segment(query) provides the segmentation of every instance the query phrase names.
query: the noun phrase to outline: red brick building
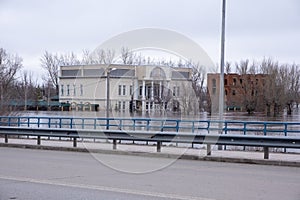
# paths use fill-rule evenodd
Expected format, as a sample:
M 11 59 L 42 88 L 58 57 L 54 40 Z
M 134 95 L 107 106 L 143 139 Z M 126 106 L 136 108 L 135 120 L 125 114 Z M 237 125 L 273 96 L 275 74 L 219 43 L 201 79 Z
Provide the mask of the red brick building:
M 224 74 L 224 108 L 227 110 L 238 110 L 251 112 L 256 111 L 264 111 L 264 87 L 266 83 L 266 79 L 267 75 L 263 74 L 245 74 L 241 75 L 234 73 Z M 215 111 L 219 102 L 219 96 L 220 74 L 218 73 L 208 73 L 207 76 L 207 86 L 211 104 L 212 104 L 212 111 Z

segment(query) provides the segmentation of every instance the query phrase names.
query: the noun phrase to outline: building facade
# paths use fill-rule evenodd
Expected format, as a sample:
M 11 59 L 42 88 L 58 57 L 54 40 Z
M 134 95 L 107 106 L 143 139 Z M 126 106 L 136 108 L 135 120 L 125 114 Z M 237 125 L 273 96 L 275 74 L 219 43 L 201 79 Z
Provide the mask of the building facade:
M 167 109 L 174 111 L 184 109 L 187 104 L 188 97 L 193 95 L 186 94 L 192 90 L 191 81 L 192 72 L 190 68 L 173 68 L 165 66 L 150 66 L 120 65 L 115 64 L 111 65 L 90 65 L 60 66 L 59 87 L 59 101 L 62 103 L 67 103 L 71 105 L 70 109 L 87 109 L 106 110 L 107 106 L 107 86 L 109 86 L 109 105 L 111 110 L 132 110 L 143 111 Z
M 244 74 L 240 75 L 235 73 L 231 73 L 229 74 L 224 74 L 224 105 L 226 110 L 243 110 L 248 112 L 257 111 L 264 111 L 265 108 L 264 103 L 264 90 L 267 80 L 268 75 L 262 74 Z M 211 104 L 213 109 L 216 110 L 218 103 L 219 105 L 220 79 L 220 73 L 208 73 L 207 76 L 207 86 Z

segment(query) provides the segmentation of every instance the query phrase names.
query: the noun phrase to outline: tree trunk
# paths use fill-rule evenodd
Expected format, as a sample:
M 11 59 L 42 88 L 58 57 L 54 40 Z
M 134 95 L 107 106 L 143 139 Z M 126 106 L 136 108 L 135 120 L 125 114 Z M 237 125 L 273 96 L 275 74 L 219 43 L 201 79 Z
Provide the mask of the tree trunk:
M 268 117 L 271 115 L 271 110 L 270 105 L 266 105 L 266 113 Z
M 293 105 L 289 104 L 287 106 L 287 114 L 290 115 L 292 114 L 292 106 Z

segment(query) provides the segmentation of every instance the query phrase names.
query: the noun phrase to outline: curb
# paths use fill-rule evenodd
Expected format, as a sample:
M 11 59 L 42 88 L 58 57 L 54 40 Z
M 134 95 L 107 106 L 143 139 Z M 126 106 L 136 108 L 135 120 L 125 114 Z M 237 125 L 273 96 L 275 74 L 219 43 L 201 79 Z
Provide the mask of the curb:
M 210 161 L 217 162 L 237 163 L 244 164 L 269 165 L 276 166 L 299 167 L 300 167 L 300 162 L 294 161 L 271 160 L 240 158 L 221 157 L 213 156 L 207 156 L 185 155 L 181 155 L 162 153 L 137 152 L 133 151 L 110 150 L 101 149 L 97 150 L 88 150 L 84 148 L 64 147 L 47 146 L 39 145 L 20 144 L 4 143 L 0 143 L 0 147 L 18 148 L 31 149 L 45 150 L 60 151 L 78 152 L 87 153 L 97 153 L 108 154 L 121 155 L 144 156 L 160 158 L 168 158 L 188 160 Z

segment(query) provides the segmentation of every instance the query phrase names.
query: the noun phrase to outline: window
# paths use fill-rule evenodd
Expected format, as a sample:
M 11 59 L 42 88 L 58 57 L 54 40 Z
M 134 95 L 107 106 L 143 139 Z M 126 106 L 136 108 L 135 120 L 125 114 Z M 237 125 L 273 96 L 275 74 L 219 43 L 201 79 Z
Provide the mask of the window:
M 228 93 L 226 89 L 225 91 L 225 96 L 227 96 L 227 92 Z
M 121 103 L 123 102 L 119 101 L 118 104 L 118 108 L 120 111 L 121 107 Z
M 84 76 L 91 77 L 100 76 L 104 75 L 104 69 L 84 69 L 83 72 Z
M 147 87 L 146 93 L 146 95 L 149 99 L 151 96 L 151 86 L 147 86 L 146 89 Z
M 243 79 L 240 79 L 240 84 L 243 84 Z
M 224 80 L 224 85 L 227 85 L 227 79 Z
M 139 95 L 143 95 L 142 94 L 143 87 L 141 86 L 140 86 Z
M 76 96 L 76 86 L 77 85 L 73 84 L 73 96 Z
M 232 95 L 236 95 L 236 91 L 234 90 L 232 90 Z
M 81 70 L 75 69 L 73 70 L 62 70 L 61 73 L 62 76 L 71 77 L 81 76 Z
M 215 87 L 216 87 L 216 79 L 212 79 L 212 86 Z
M 175 89 L 176 91 L 176 87 L 174 85 L 173 90 L 173 96 L 176 96 Z
M 215 94 L 216 94 L 216 79 L 212 79 L 212 93 Z
M 126 102 L 124 100 L 122 109 L 125 110 L 126 106 Z
M 215 94 L 216 94 L 216 88 L 212 88 L 212 93 Z
M 123 95 L 126 95 L 126 85 L 123 85 Z
M 62 83 L 61 88 L 61 96 L 64 96 L 64 85 Z
M 70 85 L 68 83 L 67 88 L 67 94 L 65 95 L 69 96 L 70 94 Z
M 179 92 L 180 88 L 178 86 L 174 86 L 173 89 L 173 96 L 179 96 Z
M 118 93 L 121 97 L 121 95 L 125 96 L 126 94 L 126 85 L 119 85 L 118 88 Z
M 80 96 L 83 96 L 83 85 L 81 83 L 80 88 Z
M 134 86 L 130 85 L 130 95 L 133 95 L 133 87 Z
M 235 86 L 237 81 L 236 78 L 233 78 L 233 85 Z
M 121 95 L 122 93 L 122 85 L 119 85 L 118 88 L 118 95 Z

